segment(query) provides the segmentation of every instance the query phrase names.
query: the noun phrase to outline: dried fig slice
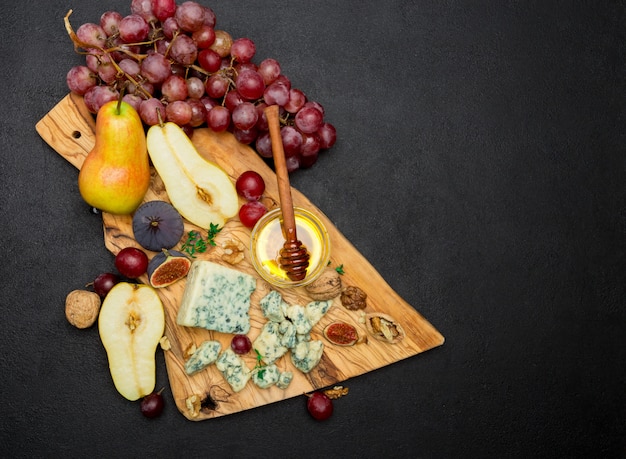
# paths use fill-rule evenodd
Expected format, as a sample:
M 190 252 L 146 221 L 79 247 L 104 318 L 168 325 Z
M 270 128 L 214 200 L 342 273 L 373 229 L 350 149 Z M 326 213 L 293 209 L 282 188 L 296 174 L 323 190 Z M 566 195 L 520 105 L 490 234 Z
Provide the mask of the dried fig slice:
M 172 250 L 165 250 L 154 256 L 149 262 L 147 271 L 150 284 L 156 288 L 166 287 L 178 281 L 187 275 L 191 266 L 191 261 L 186 255 L 181 252 Z
M 399 323 L 393 318 L 387 314 L 375 312 L 376 313 L 370 313 L 365 315 L 365 324 L 369 333 L 377 340 L 394 344 L 402 340 L 405 336 L 405 332 Z
M 351 346 L 355 344 L 359 341 L 359 336 L 356 328 L 348 323 L 337 321 L 331 323 L 324 328 L 323 333 L 324 337 L 333 344 L 340 346 Z

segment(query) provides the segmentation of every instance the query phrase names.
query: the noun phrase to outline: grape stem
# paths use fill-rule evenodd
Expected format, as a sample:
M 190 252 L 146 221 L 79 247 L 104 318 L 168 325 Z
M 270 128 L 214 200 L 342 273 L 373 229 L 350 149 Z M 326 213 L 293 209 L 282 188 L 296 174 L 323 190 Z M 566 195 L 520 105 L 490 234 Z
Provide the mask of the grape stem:
M 69 18 L 73 11 L 71 8 L 64 18 L 65 27 L 68 34 L 74 45 L 75 51 L 80 54 L 91 54 L 79 51 L 81 48 L 86 50 L 91 49 L 97 49 L 105 54 L 110 55 L 111 52 L 118 51 L 123 52 L 139 61 L 146 57 L 148 55 L 139 55 L 121 47 L 115 47 L 107 49 L 91 45 L 80 40 L 74 31 L 69 20 Z M 144 89 L 142 85 L 137 80 L 127 73 L 111 58 L 110 61 L 119 74 L 123 75 L 137 87 L 148 100 L 151 96 L 150 93 Z

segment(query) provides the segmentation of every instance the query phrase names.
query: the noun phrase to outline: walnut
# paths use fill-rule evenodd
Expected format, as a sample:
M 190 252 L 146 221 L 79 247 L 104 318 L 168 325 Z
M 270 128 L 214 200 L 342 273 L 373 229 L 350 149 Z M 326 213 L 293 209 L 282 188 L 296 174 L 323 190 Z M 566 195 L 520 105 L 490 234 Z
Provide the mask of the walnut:
M 183 352 L 183 358 L 185 361 L 187 360 L 196 352 L 197 348 L 196 344 L 192 342 L 186 348 Z
M 171 350 L 171 344 L 168 337 L 164 335 L 165 336 L 162 336 L 159 342 L 161 348 L 165 351 Z
M 366 328 L 371 335 L 378 340 L 390 343 L 396 343 L 400 341 L 404 338 L 405 334 L 404 330 L 395 319 L 388 315 L 380 313 L 373 313 L 366 315 Z
M 323 391 L 326 396 L 331 399 L 337 399 L 343 396 L 344 396 L 348 395 L 349 389 L 346 387 L 340 386 L 335 386 L 331 389 L 327 389 Z
M 358 287 L 354 286 L 348 286 L 341 294 L 341 300 L 342 304 L 346 309 L 350 310 L 354 310 L 365 309 L 367 305 L 366 303 L 367 295 L 365 292 Z
M 240 262 L 244 259 L 244 250 L 245 246 L 241 241 L 233 239 L 228 239 L 222 242 L 221 246 L 224 252 L 221 258 L 225 261 L 233 265 L 234 265 Z
M 201 407 L 201 397 L 196 394 L 192 394 L 185 400 L 185 404 L 188 411 L 190 417 L 193 418 L 198 417 Z
M 101 299 L 99 295 L 94 292 L 83 290 L 74 290 L 67 295 L 65 303 L 65 312 L 68 322 L 78 328 L 83 329 L 92 326 L 95 322 L 99 313 L 101 305 Z
M 318 301 L 324 301 L 332 299 L 340 295 L 342 290 L 342 281 L 339 273 L 334 268 L 326 268 L 316 280 L 305 286 L 305 289 L 312 299 Z

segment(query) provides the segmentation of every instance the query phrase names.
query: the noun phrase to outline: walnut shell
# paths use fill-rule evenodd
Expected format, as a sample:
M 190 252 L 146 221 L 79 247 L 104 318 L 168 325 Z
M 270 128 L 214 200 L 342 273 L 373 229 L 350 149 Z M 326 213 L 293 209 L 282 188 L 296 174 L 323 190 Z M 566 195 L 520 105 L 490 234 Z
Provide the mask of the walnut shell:
M 74 290 L 67 295 L 65 303 L 65 314 L 69 323 L 78 328 L 83 329 L 92 326 L 95 322 L 99 313 L 101 305 L 101 299 L 99 295 L 94 292 L 83 290 Z
M 402 340 L 405 336 L 405 332 L 399 323 L 392 317 L 386 314 L 380 313 L 371 313 L 365 315 L 365 324 L 368 331 L 375 339 L 393 344 Z
M 305 286 L 305 289 L 312 299 L 318 301 L 324 301 L 332 299 L 340 295 L 343 289 L 342 282 L 340 275 L 334 268 L 326 268 L 316 280 Z

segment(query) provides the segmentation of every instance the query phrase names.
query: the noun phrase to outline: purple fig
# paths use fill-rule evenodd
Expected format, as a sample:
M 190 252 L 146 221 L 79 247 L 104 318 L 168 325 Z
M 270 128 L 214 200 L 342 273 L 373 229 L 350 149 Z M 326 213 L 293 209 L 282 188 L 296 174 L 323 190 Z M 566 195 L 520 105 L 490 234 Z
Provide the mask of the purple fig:
M 134 214 L 132 223 L 135 240 L 144 248 L 151 251 L 159 252 L 163 249 L 169 249 L 175 246 L 180 240 L 184 232 L 184 228 L 183 219 L 179 212 L 170 204 L 164 201 L 155 200 L 147 202 L 141 205 Z

